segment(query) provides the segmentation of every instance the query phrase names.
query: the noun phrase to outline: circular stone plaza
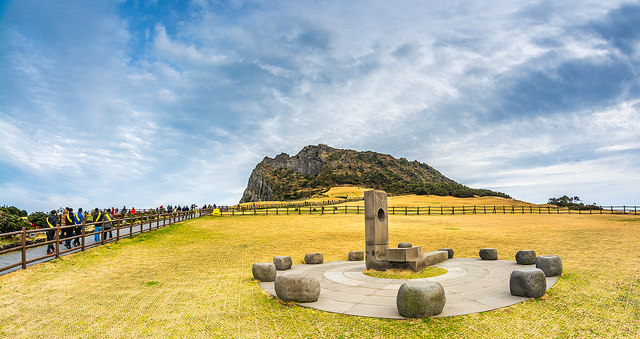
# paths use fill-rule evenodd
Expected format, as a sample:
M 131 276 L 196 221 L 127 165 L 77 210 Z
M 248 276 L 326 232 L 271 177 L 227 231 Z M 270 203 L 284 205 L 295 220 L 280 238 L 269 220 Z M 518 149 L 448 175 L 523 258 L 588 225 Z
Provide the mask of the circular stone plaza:
M 319 264 L 304 264 L 296 265 L 285 271 L 278 271 L 278 275 L 302 275 L 315 278 L 320 282 L 321 291 L 317 302 L 298 303 L 298 305 L 324 311 L 360 316 L 397 319 L 404 319 L 397 309 L 396 299 L 400 286 L 409 280 L 397 279 L 383 279 L 367 276 L 362 273 L 365 269 L 365 261 L 336 261 Z M 444 287 L 446 299 L 444 308 L 437 318 L 482 312 L 505 307 L 530 299 L 511 295 L 509 283 L 511 274 L 514 270 L 524 268 L 535 268 L 535 265 L 519 265 L 515 261 L 499 260 L 483 260 L 479 258 L 453 258 L 434 266 L 446 269 L 446 274 L 434 277 L 410 280 L 438 282 Z M 260 287 L 270 294 L 276 296 L 274 282 L 259 282 Z M 555 284 L 558 276 L 546 277 L 547 290 Z

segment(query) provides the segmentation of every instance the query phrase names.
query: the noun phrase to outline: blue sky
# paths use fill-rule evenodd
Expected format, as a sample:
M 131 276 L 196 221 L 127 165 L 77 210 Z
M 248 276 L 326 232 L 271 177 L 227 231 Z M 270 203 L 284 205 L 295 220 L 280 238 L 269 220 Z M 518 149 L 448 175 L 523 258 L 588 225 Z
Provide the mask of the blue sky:
M 472 187 L 495 189 L 523 200 L 540 203 L 553 196 L 576 195 L 591 204 L 640 204 L 640 29 L 640 3 L 611 1 L 230 1 L 86 1 L 0 1 L 0 204 L 15 205 L 30 211 L 69 206 L 90 208 L 127 205 L 143 208 L 164 204 L 207 203 L 230 204 L 239 201 L 253 167 L 265 156 L 297 153 L 304 145 L 324 143 L 334 147 L 376 151 L 427 163 L 452 179 Z

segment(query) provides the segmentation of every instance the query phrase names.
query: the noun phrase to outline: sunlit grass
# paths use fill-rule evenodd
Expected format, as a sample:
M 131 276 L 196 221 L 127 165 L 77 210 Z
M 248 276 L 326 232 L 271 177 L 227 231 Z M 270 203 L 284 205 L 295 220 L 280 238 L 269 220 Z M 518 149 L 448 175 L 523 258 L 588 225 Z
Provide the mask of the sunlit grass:
M 389 269 L 385 271 L 378 271 L 370 269 L 362 272 L 366 275 L 377 278 L 390 279 L 417 279 L 434 277 L 442 275 L 448 272 L 446 269 L 430 266 L 420 272 L 415 272 L 410 270 L 396 269 Z
M 426 320 L 393 320 L 357 317 L 314 310 L 280 303 L 260 289 L 251 274 L 251 263 L 272 261 L 274 255 L 289 255 L 299 265 L 307 252 L 323 252 L 325 261 L 346 260 L 349 251 L 364 249 L 364 215 L 334 215 L 206 217 L 172 226 L 9 274 L 0 276 L 0 336 L 25 338 L 46 337 L 356 337 L 488 337 L 492 338 L 555 337 L 638 337 L 640 318 L 640 218 L 636 216 L 584 215 L 508 215 L 390 216 L 390 244 L 407 241 L 428 251 L 446 247 L 455 249 L 456 257 L 477 257 L 479 248 L 497 247 L 500 259 L 512 260 L 519 249 L 534 249 L 538 255 L 557 254 L 563 259 L 564 271 L 559 281 L 542 300 L 533 300 L 506 308 L 479 314 Z

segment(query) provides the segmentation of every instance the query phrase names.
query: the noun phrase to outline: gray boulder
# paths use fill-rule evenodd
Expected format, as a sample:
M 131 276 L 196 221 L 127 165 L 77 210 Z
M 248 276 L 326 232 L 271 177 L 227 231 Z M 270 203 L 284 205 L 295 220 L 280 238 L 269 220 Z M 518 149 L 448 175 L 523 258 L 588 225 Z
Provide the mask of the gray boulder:
M 547 287 L 545 274 L 541 269 L 535 268 L 525 268 L 516 270 L 511 273 L 510 280 L 510 293 L 515 296 L 530 297 L 536 298 L 544 295 Z
M 304 260 L 306 264 L 322 264 L 323 262 L 323 254 L 318 252 L 313 252 L 315 253 L 306 253 L 305 256 Z
M 516 253 L 515 259 L 516 257 L 516 262 L 521 265 L 531 265 L 536 263 L 536 259 L 537 259 L 536 253 L 532 250 L 521 250 Z
M 412 246 L 413 245 L 409 242 L 402 242 L 398 244 L 398 248 L 411 248 Z
M 364 259 L 364 251 L 350 251 L 348 255 L 348 260 L 351 261 L 363 261 Z
M 484 260 L 497 260 L 498 258 L 497 249 L 493 248 L 484 248 L 480 249 L 479 254 L 480 258 Z
M 398 291 L 396 303 L 399 312 L 402 316 L 410 318 L 419 318 L 437 315 L 441 313 L 446 302 L 445 292 L 441 284 L 436 282 L 422 281 L 411 281 L 402 284 Z
M 446 251 L 448 254 L 448 259 L 452 259 L 454 256 L 454 250 L 451 248 L 442 248 L 438 250 L 441 251 Z
M 560 258 L 556 255 L 545 255 L 537 258 L 536 263 L 536 267 L 542 270 L 547 277 L 561 275 L 562 271 L 562 262 Z
M 275 288 L 276 294 L 282 301 L 305 302 L 314 302 L 318 300 L 321 289 L 318 279 L 310 277 L 306 277 L 299 275 L 281 275 L 276 278 L 274 286 Z
M 272 263 L 254 263 L 252 267 L 252 272 L 254 279 L 259 280 L 263 282 L 273 282 L 276 278 L 276 266 Z
M 291 268 L 292 266 L 292 258 L 289 256 L 275 256 L 273 259 L 273 263 L 274 263 L 277 270 L 287 270 Z

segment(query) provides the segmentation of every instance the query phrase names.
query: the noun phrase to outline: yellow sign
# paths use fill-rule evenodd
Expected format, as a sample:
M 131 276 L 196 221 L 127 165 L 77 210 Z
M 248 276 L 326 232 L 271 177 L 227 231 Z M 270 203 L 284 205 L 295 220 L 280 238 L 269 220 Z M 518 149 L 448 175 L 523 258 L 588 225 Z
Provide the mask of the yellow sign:
M 221 215 L 220 210 L 221 209 L 213 209 L 211 215 L 217 215 L 217 216 Z

